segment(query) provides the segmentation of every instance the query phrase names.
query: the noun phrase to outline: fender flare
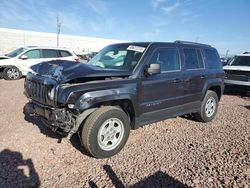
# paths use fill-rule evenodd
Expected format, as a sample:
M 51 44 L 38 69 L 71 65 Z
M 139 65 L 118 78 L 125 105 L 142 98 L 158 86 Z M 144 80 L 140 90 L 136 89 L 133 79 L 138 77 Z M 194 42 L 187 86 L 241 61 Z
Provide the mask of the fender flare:
M 90 114 L 94 112 L 97 108 L 92 108 L 90 109 L 89 109 L 83 112 L 76 118 L 76 122 L 74 126 L 68 134 L 67 137 L 68 140 L 70 140 L 73 134 L 75 134 L 78 130 L 81 124 Z

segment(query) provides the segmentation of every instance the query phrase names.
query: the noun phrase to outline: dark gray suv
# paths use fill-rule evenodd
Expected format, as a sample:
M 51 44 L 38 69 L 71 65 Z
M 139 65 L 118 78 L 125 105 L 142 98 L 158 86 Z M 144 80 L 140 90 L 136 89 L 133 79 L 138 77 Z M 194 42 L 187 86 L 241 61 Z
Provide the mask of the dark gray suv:
M 179 41 L 171 43 L 150 42 L 116 44 L 108 46 L 99 52 L 88 64 L 84 64 L 68 61 L 52 61 L 32 66 L 32 72 L 28 73 L 25 82 L 25 92 L 30 101 L 25 107 L 26 115 L 34 114 L 41 118 L 49 126 L 55 131 L 65 135 L 70 139 L 72 135 L 78 132 L 83 146 L 91 155 L 97 158 L 109 157 L 119 152 L 125 144 L 129 135 L 130 129 L 135 129 L 143 125 L 186 114 L 192 114 L 199 120 L 203 122 L 211 121 L 215 117 L 220 99 L 224 88 L 224 73 L 217 50 L 209 45 Z

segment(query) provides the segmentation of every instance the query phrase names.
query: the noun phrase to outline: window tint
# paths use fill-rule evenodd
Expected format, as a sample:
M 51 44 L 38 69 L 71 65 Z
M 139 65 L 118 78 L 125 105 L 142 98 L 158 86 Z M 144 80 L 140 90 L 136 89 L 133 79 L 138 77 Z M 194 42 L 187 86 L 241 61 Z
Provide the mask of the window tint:
M 174 48 L 158 48 L 154 53 L 150 61 L 150 63 L 159 63 L 161 66 L 161 72 L 167 71 L 171 71 L 180 70 L 180 63 L 179 59 L 178 50 Z
M 195 49 L 191 49 L 185 48 L 187 49 L 183 49 L 183 50 L 185 57 L 185 65 L 187 70 L 192 69 L 197 69 L 204 68 L 204 65 L 201 57 L 200 50 Z
M 42 50 L 43 58 L 54 58 L 58 57 L 57 54 L 57 50 L 44 49 Z
M 222 66 L 221 62 L 220 61 L 218 53 L 217 54 L 216 50 L 209 49 L 205 49 L 204 51 L 203 49 L 204 54 L 204 58 L 206 62 L 208 69 L 214 69 L 221 68 Z
M 229 65 L 236 66 L 250 66 L 250 56 L 236 56 L 230 61 Z
M 66 51 L 61 51 L 60 49 L 59 53 L 60 51 L 60 56 L 63 57 L 73 56 L 72 55 L 70 52 Z
M 33 59 L 40 58 L 41 57 L 40 52 L 40 50 L 38 49 L 34 49 L 36 50 L 31 50 L 25 53 L 24 56 L 25 54 L 28 58 L 29 59 Z

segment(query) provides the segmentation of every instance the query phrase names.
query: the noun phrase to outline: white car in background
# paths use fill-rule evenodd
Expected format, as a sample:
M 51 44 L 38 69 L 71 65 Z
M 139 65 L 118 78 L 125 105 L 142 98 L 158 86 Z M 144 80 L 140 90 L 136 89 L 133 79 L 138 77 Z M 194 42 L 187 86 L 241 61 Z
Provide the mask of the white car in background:
M 45 61 L 58 60 L 64 60 L 75 61 L 79 62 L 79 59 L 73 51 L 67 49 L 59 48 L 36 47 L 33 46 L 31 47 L 25 47 L 19 48 L 8 54 L 5 55 L 10 58 L 0 60 L 0 76 L 7 80 L 15 80 L 20 78 L 21 77 L 26 75 L 29 71 L 31 66 Z
M 250 55 L 249 53 L 245 53 L 243 54 L 237 55 L 229 61 L 229 63 L 225 66 L 223 68 L 225 72 L 225 82 L 224 80 L 225 85 L 231 85 L 243 87 L 247 89 L 248 91 L 250 88 Z

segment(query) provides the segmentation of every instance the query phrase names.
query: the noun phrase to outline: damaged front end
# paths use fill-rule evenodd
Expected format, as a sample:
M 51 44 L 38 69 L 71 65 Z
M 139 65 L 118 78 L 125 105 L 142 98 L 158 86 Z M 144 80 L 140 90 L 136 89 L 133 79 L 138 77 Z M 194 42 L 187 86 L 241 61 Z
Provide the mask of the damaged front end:
M 68 61 L 52 61 L 50 62 L 43 62 L 32 67 L 32 71 L 28 73 L 24 84 L 25 94 L 29 100 L 24 109 L 26 114 L 29 115 L 38 117 L 48 126 L 54 131 L 67 136 L 70 139 L 73 134 L 77 132 L 81 124 L 87 116 L 95 110 L 95 107 L 84 105 L 79 106 L 77 105 L 84 94 L 90 90 L 99 88 L 92 82 L 98 83 L 96 82 L 112 77 L 126 76 L 130 74 L 123 71 L 117 71 L 113 70 L 105 71 L 100 68 Z M 106 87 L 104 83 L 102 87 Z M 84 84 L 87 83 L 88 87 Z
M 52 109 L 44 107 L 42 107 L 34 103 L 30 102 L 25 105 L 25 112 L 30 115 L 33 116 L 33 115 L 41 117 L 43 117 L 43 122 L 45 122 L 47 126 L 48 126 L 54 131 L 60 133 L 64 135 L 70 132 L 74 126 L 76 121 L 76 117 L 70 112 L 65 109 L 66 108 L 58 109 Z

